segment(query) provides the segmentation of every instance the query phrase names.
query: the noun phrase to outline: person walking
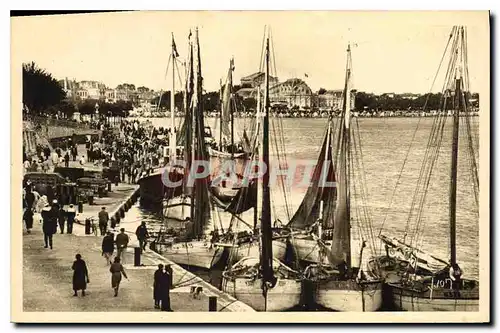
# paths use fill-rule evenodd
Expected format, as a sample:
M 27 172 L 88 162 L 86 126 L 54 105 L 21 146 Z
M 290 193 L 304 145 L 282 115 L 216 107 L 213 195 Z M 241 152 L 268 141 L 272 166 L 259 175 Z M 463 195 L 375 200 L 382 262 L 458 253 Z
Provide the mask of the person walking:
M 98 215 L 99 221 L 99 227 L 101 234 L 101 236 L 104 236 L 106 233 L 107 228 L 108 224 L 109 216 L 108 212 L 107 212 L 105 207 L 102 207 L 102 208 Z
M 64 156 L 64 159 L 65 167 L 69 167 L 69 163 L 70 159 L 69 153 L 67 150 Z
M 145 221 L 143 221 L 140 226 L 136 229 L 136 235 L 141 249 L 141 253 L 146 250 L 147 239 L 149 236 Z
M 172 312 L 173 310 L 171 309 L 170 300 L 170 291 L 172 284 L 172 276 L 171 272 L 170 265 L 165 266 L 165 271 L 162 275 L 161 290 L 161 311 L 167 311 Z
M 31 233 L 31 229 L 33 228 L 33 221 L 34 211 L 33 213 L 34 207 L 33 209 L 29 208 L 26 208 L 23 214 L 23 219 L 25 223 L 27 232 L 28 234 Z
M 102 254 L 105 258 L 107 264 L 112 264 L 111 258 L 113 254 L 114 250 L 114 237 L 113 235 L 109 230 L 107 234 L 103 239 L 102 244 Z
M 42 210 L 41 214 L 43 221 L 42 229 L 44 234 L 44 241 L 45 245 L 44 248 L 48 248 L 50 246 L 51 249 L 53 249 L 53 235 L 57 230 L 56 218 L 57 220 L 57 204 L 51 207 L 47 204 Z
M 64 234 L 64 230 L 66 217 L 66 213 L 63 206 L 61 205 L 58 211 L 58 222 L 61 234 Z
M 88 270 L 85 262 L 82 258 L 80 254 L 76 254 L 75 259 L 76 259 L 73 263 L 72 267 L 73 271 L 73 284 L 74 296 L 78 296 L 77 291 L 82 289 L 82 296 L 85 296 L 85 292 L 87 283 L 90 283 L 88 275 Z
M 125 229 L 121 228 L 119 233 L 116 237 L 115 244 L 116 242 L 117 250 L 117 257 L 123 260 L 124 259 L 123 255 L 123 251 L 127 248 L 129 241 L 129 236 L 125 233 Z
M 76 214 L 76 210 L 73 205 L 74 204 L 70 204 L 66 214 L 67 214 L 67 232 L 68 234 L 72 234 L 73 226 L 73 224 L 75 220 Z
M 113 265 L 112 263 L 110 268 L 111 276 L 111 283 L 112 287 L 114 290 L 114 297 L 117 297 L 120 283 L 122 278 L 122 274 L 126 279 L 128 279 L 127 275 L 124 270 L 123 266 L 120 262 L 120 258 L 119 257 L 115 257 Z
M 162 281 L 164 272 L 163 268 L 163 264 L 159 264 L 158 266 L 158 270 L 156 270 L 154 274 L 153 289 L 153 297 L 155 305 L 154 304 L 155 309 L 159 309 L 162 297 L 163 291 L 163 286 Z

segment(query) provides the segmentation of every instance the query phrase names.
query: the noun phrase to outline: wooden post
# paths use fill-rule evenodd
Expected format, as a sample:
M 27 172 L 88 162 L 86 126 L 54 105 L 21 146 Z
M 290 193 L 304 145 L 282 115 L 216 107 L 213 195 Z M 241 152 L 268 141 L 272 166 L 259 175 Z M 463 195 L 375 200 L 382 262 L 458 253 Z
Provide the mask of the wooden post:
M 139 247 L 135 247 L 134 250 L 134 266 L 141 266 L 141 248 Z
M 209 299 L 209 312 L 217 312 L 217 297 L 215 296 L 210 296 Z

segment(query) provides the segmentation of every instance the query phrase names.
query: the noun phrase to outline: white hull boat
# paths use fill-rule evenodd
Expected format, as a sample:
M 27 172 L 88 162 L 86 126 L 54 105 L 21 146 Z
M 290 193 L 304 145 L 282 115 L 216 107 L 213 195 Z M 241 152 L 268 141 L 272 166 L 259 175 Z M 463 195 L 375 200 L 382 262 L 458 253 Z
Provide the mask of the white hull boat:
M 316 291 L 316 303 L 324 307 L 335 311 L 346 312 L 373 312 L 379 310 L 382 305 L 382 281 L 369 281 L 357 282 L 353 280 L 321 280 Z
M 191 197 L 182 195 L 184 196 L 175 197 L 169 200 L 164 202 L 163 213 L 164 217 L 168 219 L 180 221 L 185 221 L 191 218 Z
M 258 257 L 260 253 L 260 246 L 258 240 L 253 242 L 243 243 L 238 246 L 232 247 L 231 250 L 230 257 L 233 262 L 239 261 L 246 257 Z M 286 244 L 280 241 L 274 240 L 272 244 L 273 257 L 280 261 L 284 261 L 286 252 Z
M 200 241 L 192 241 L 175 243 L 161 250 L 161 254 L 177 264 L 208 269 L 212 268 L 220 259 L 223 252 L 223 248 L 213 246 L 209 241 L 202 240 Z
M 274 287 L 268 289 L 265 298 L 262 289 L 262 278 L 258 276 L 259 258 L 245 258 L 236 264 L 229 270 L 223 272 L 222 290 L 244 303 L 248 305 L 257 311 L 270 312 L 284 311 L 300 304 L 301 296 L 301 281 L 298 277 L 298 273 L 287 267 L 275 259 L 273 260 L 277 281 Z

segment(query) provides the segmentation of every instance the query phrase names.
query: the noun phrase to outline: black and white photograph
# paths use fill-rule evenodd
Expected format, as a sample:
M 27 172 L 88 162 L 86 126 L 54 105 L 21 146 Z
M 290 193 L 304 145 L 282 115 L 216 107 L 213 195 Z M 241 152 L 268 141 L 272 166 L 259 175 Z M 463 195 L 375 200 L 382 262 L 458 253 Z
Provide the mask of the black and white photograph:
M 490 12 L 484 11 L 129 11 L 11 17 L 12 147 L 11 231 L 12 285 L 11 321 L 17 322 L 174 322 L 487 322 L 490 317 Z

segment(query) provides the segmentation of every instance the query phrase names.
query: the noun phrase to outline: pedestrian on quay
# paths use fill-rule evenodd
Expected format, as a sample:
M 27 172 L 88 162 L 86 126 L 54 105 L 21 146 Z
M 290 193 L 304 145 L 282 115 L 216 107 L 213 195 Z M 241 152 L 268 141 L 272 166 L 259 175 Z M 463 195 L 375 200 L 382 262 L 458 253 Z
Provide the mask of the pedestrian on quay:
M 112 264 L 111 258 L 114 252 L 114 237 L 112 233 L 113 232 L 108 231 L 106 236 L 103 238 L 102 245 L 102 254 L 105 258 L 107 264 Z
M 76 214 L 76 210 L 73 205 L 74 204 L 70 204 L 66 214 L 67 216 L 67 232 L 68 234 L 72 234 L 73 226 L 73 224 L 75 220 Z
M 114 297 L 117 297 L 120 283 L 122 278 L 122 274 L 127 280 L 128 278 L 126 273 L 124 270 L 123 266 L 120 262 L 120 258 L 119 257 L 115 257 L 113 265 L 112 263 L 110 268 L 111 276 L 111 283 L 112 287 L 114 290 Z
M 106 233 L 107 228 L 109 219 L 109 215 L 105 207 L 102 207 L 102 208 L 98 215 L 99 223 L 99 227 L 101 234 L 101 236 L 104 236 Z
M 141 224 L 136 230 L 136 235 L 141 249 L 141 253 L 146 250 L 147 239 L 149 236 L 146 224 L 145 220 L 144 222 L 143 220 Z
M 64 234 L 64 230 L 66 217 L 66 213 L 63 206 L 62 205 L 59 207 L 58 214 L 58 222 L 61 234 Z
M 124 262 L 123 250 L 124 252 L 127 247 L 129 242 L 129 236 L 125 233 L 125 229 L 121 228 L 119 233 L 116 237 L 115 244 L 116 242 L 117 250 L 117 257 L 123 260 Z
M 31 229 L 33 228 L 33 218 L 34 214 L 33 209 L 30 208 L 26 208 L 23 214 L 23 219 L 25 223 L 27 232 L 28 234 L 31 233 Z
M 69 163 L 70 159 L 69 153 L 67 150 L 64 156 L 64 159 L 65 167 L 69 167 Z
M 48 248 L 50 246 L 51 249 L 53 249 L 53 234 L 57 232 L 57 225 L 56 221 L 57 217 L 57 205 L 50 207 L 47 202 L 47 205 L 42 209 L 41 214 L 43 222 L 42 228 L 44 235 L 44 244 L 45 244 L 44 248 Z
M 161 284 L 161 311 L 167 311 L 172 312 L 173 310 L 171 309 L 170 300 L 170 291 L 172 284 L 173 279 L 172 278 L 171 268 L 169 264 L 165 266 L 165 271 L 162 275 Z
M 154 304 L 155 309 L 159 309 L 160 307 L 163 291 L 163 287 L 162 282 L 164 271 L 163 266 L 164 268 L 163 264 L 159 264 L 158 266 L 158 270 L 156 270 L 154 274 L 153 289 L 153 297 L 155 305 Z
M 76 259 L 73 263 L 72 267 L 73 271 L 73 284 L 74 296 L 78 296 L 77 291 L 82 289 L 82 296 L 85 296 L 85 292 L 87 283 L 90 283 L 88 275 L 88 271 L 87 266 L 85 262 L 82 258 L 80 254 L 76 254 L 75 259 Z

